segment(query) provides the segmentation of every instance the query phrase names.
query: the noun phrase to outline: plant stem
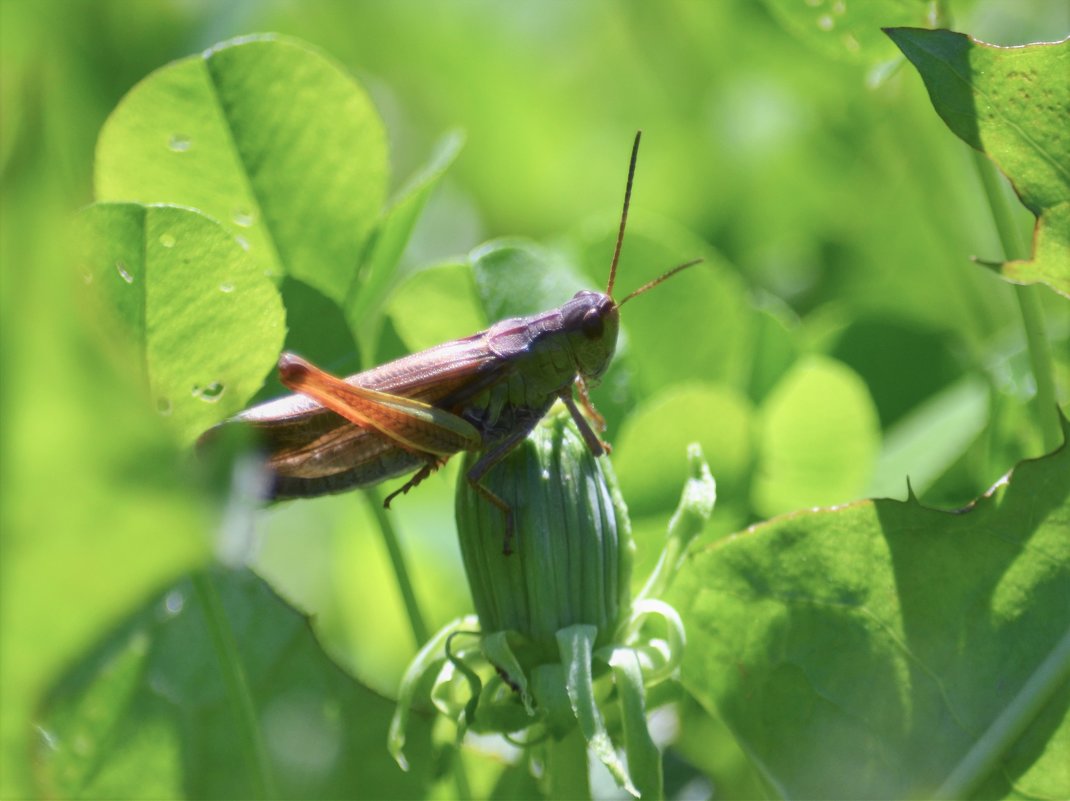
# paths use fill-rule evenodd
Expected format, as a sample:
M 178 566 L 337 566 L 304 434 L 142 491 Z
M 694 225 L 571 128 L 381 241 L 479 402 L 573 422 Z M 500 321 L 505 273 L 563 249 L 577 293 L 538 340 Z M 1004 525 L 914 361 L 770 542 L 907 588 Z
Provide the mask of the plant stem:
M 233 709 L 243 747 L 256 787 L 256 795 L 260 798 L 277 798 L 277 790 L 261 731 L 252 695 L 235 640 L 221 600 L 211 577 L 205 571 L 192 574 L 193 588 L 200 602 L 211 640 L 219 661 L 223 680 L 227 690 L 227 697 Z
M 1029 678 L 1011 702 L 995 720 L 956 766 L 933 796 L 938 799 L 968 798 L 972 795 L 980 783 L 997 769 L 1005 752 L 1023 733 L 1070 675 L 1070 630 L 1068 630 L 1045 659 Z
M 1038 295 L 1041 287 L 1016 285 L 1014 288 L 1022 317 L 1035 382 L 1039 424 L 1046 452 L 1050 452 L 1060 445 L 1062 436 L 1055 391 L 1053 360 Z M 1023 242 L 992 162 L 982 153 L 973 150 L 974 159 L 1006 258 L 1010 260 L 1027 259 L 1029 255 Z
M 1026 332 L 1031 364 L 1036 384 L 1036 399 L 1045 451 L 1050 452 L 1058 448 L 1062 441 L 1062 435 L 1055 390 L 1051 345 L 1046 333 L 1043 313 L 1038 296 L 1044 289 L 1036 286 L 1015 286 L 1016 293 Z
M 452 772 L 458 799 L 474 799 L 464 763 L 464 757 L 462 744 L 458 742 L 458 746 L 454 756 L 452 767 Z
M 551 801 L 580 801 L 591 798 L 588 771 L 588 754 L 586 742 L 578 727 L 574 727 L 561 741 L 551 737 L 545 745 L 546 762 L 547 798 Z
M 419 607 L 412 582 L 396 531 L 376 491 L 369 488 L 363 494 L 373 515 L 376 519 L 391 561 L 416 644 L 418 647 L 423 645 L 431 636 Z

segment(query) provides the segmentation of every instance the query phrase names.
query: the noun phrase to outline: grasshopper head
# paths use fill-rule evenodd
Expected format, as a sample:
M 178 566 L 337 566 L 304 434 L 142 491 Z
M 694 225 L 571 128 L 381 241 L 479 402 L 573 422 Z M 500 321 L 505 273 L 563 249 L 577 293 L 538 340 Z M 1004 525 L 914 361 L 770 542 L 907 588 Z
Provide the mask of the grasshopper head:
M 577 368 L 588 384 L 595 384 L 601 379 L 614 355 L 619 329 L 619 317 L 618 306 L 608 295 L 583 289 L 562 307 L 563 327 L 566 332 L 575 358 Z

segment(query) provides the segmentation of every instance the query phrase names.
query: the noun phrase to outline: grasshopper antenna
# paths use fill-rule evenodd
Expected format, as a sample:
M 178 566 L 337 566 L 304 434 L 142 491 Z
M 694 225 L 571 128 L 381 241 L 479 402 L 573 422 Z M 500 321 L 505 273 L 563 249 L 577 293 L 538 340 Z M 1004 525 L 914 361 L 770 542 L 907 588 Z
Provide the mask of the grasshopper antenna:
M 642 131 L 638 130 L 636 134 L 632 148 L 623 207 L 617 239 L 611 265 L 606 294 L 611 298 L 626 225 L 639 145 Z
M 656 278 L 648 282 L 630 293 L 623 299 L 616 304 L 617 309 L 629 300 L 651 289 L 669 278 L 682 271 L 701 262 L 702 258 L 698 258 L 679 265 Z

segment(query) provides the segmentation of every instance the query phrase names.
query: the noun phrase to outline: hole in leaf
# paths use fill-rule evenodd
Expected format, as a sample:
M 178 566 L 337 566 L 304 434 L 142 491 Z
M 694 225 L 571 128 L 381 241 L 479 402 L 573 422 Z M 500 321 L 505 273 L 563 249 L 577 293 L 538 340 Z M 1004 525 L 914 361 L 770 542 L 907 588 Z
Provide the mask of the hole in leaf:
M 225 386 L 219 382 L 213 382 L 203 387 L 197 385 L 193 387 L 192 394 L 201 400 L 207 402 L 217 402 L 223 394 Z

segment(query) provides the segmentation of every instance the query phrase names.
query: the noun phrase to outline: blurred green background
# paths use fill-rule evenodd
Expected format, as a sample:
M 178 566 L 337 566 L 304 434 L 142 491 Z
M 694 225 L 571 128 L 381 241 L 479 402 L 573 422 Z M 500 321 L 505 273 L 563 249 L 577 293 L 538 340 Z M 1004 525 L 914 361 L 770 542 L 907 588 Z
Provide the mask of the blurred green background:
M 684 276 L 626 309 L 637 391 L 619 401 L 611 380 L 594 399 L 608 412 L 622 485 L 636 515 L 640 567 L 649 565 L 684 471 L 683 444 L 701 437 L 720 484 L 717 530 L 729 531 L 780 511 L 874 495 L 905 497 L 907 472 L 928 504 L 961 505 L 1043 446 L 1029 405 L 1033 388 L 1012 288 L 969 260 L 1002 256 L 968 151 L 933 113 L 920 81 L 878 35 L 858 53 L 799 40 L 779 3 L 733 2 L 20 2 L 0 3 L 0 259 L 2 609 L 4 793 L 25 777 L 27 723 L 42 693 L 103 631 L 233 536 L 213 496 L 139 390 L 137 372 L 105 341 L 78 297 L 65 235 L 68 217 L 93 199 L 93 149 L 102 124 L 124 94 L 156 68 L 234 36 L 270 30 L 299 37 L 323 50 L 366 88 L 383 118 L 389 141 L 391 191 L 404 185 L 448 130 L 463 130 L 466 144 L 434 196 L 403 258 L 409 270 L 457 258 L 488 239 L 519 234 L 561 250 L 597 288 L 605 275 L 633 131 L 645 131 L 620 287 L 625 290 L 672 265 L 641 260 L 705 254 L 729 296 L 719 305 L 693 307 Z M 361 495 L 283 506 L 255 518 L 248 558 L 284 596 L 316 615 L 317 632 L 333 656 L 369 685 L 389 695 L 416 644 L 409 636 L 381 543 Z M 395 505 L 394 517 L 416 571 L 418 597 L 436 626 L 469 608 L 452 531 L 452 472 L 447 470 Z M 1070 31 L 1070 9 L 1060 0 L 1003 1 L 950 3 L 957 29 L 998 45 L 1053 40 Z M 469 331 L 418 331 L 419 304 L 435 300 L 416 272 L 388 304 L 392 326 L 376 352 L 389 354 Z M 783 463 L 784 438 L 812 425 L 815 437 L 844 440 L 850 453 L 827 456 L 867 465 L 844 474 Z M 1042 289 L 1065 404 L 1070 325 L 1065 301 Z M 791 417 L 800 399 L 831 395 L 844 400 L 850 414 L 827 420 Z M 744 306 L 757 321 L 746 342 L 732 339 L 731 316 Z M 882 24 L 924 24 L 925 4 L 916 2 Z M 691 350 L 694 362 L 685 375 L 659 353 Z M 703 329 L 726 333 L 723 342 L 690 334 Z M 649 478 L 651 459 L 670 475 Z M 1026 236 L 1033 219 L 1019 208 Z

